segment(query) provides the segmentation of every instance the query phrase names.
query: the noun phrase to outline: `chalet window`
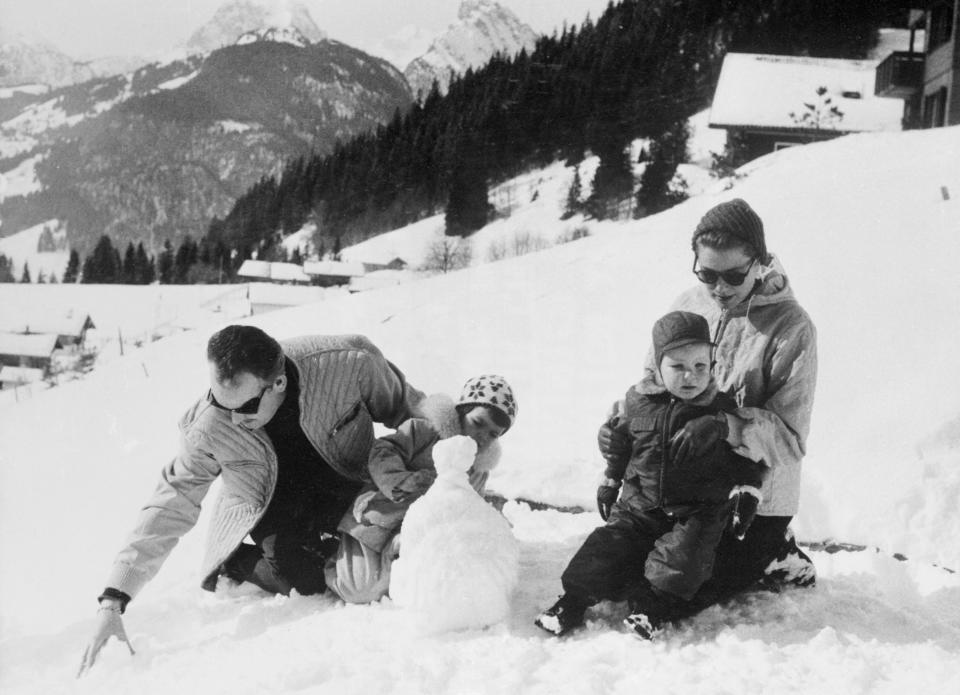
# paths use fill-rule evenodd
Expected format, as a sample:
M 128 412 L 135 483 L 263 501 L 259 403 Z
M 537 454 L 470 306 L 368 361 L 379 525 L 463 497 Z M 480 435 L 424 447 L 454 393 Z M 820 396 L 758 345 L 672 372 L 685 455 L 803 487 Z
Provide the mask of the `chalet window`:
M 950 3 L 938 3 L 931 10 L 929 51 L 951 40 L 953 25 L 953 2 Z
M 946 126 L 947 87 L 942 87 L 936 91 L 924 97 L 923 114 L 923 120 L 925 128 Z

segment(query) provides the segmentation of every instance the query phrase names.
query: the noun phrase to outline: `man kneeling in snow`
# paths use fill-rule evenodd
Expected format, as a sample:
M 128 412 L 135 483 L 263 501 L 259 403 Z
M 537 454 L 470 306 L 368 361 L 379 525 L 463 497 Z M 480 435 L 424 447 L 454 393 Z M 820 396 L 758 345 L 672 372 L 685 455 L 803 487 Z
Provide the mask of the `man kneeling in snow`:
M 376 440 L 370 451 L 369 472 L 373 482 L 357 496 L 352 510 L 345 514 L 339 525 L 341 541 L 337 555 L 327 563 L 325 583 L 345 601 L 352 603 L 367 603 L 379 600 L 389 592 L 392 563 L 400 551 L 400 526 L 410 505 L 430 488 L 437 476 L 433 451 L 439 441 L 463 434 L 476 442 L 476 452 L 467 473 L 470 485 L 481 496 L 490 472 L 498 462 L 500 454 L 499 439 L 514 423 L 517 408 L 511 388 L 501 376 L 483 375 L 467 381 L 457 402 L 439 393 L 428 397 L 419 405 L 424 417 L 412 418 L 401 425 L 396 432 Z
M 112 635 L 129 644 L 121 617 L 127 605 L 157 572 L 179 539 L 196 524 L 204 497 L 218 476 L 223 484 L 212 516 L 203 568 L 203 588 L 214 590 L 219 576 L 250 582 L 272 593 L 323 593 L 325 549 L 322 534 L 332 537 L 336 524 L 366 479 L 367 456 L 374 438 L 373 421 L 394 427 L 411 417 L 424 394 L 409 386 L 400 372 L 363 336 L 305 336 L 280 343 L 257 327 L 233 325 L 215 333 L 207 344 L 211 388 L 182 416 L 179 454 L 163 469 L 160 480 L 113 565 L 102 594 L 96 629 L 82 659 L 81 673 L 92 666 L 101 648 Z M 255 544 L 243 543 L 248 533 Z

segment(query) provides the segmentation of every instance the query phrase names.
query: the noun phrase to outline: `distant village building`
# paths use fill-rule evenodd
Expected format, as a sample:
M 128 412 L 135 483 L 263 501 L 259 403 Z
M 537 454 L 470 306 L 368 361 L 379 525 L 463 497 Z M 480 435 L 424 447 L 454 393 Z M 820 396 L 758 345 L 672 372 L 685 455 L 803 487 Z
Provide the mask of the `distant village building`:
M 72 310 L 63 315 L 49 315 L 8 317 L 0 321 L 0 332 L 19 334 L 52 334 L 57 336 L 61 346 L 82 348 L 84 344 L 88 330 L 96 327 L 89 314 Z
M 237 272 L 238 277 L 254 280 L 259 280 L 285 284 L 311 284 L 311 277 L 305 273 L 300 265 L 289 263 L 254 260 L 245 260 Z
M 302 305 L 323 300 L 325 290 L 321 287 L 285 284 L 276 284 L 261 282 L 249 284 L 247 296 L 249 303 L 250 315 L 258 315 L 273 311 Z
M 877 66 L 876 95 L 883 97 L 895 97 L 903 99 L 903 119 L 906 128 L 929 128 L 960 124 L 960 4 L 960 0 L 917 0 L 914 4 L 917 8 L 909 10 L 910 45 L 908 51 L 895 51 Z M 922 33 L 924 38 L 922 47 L 916 37 Z
M 14 367 L 23 367 L 42 370 L 45 374 L 50 369 L 54 350 L 63 346 L 57 334 L 38 334 L 0 333 L 0 365 Z
M 365 272 L 369 273 L 386 270 L 405 270 L 409 264 L 405 260 L 399 257 L 395 257 L 384 262 L 378 261 L 360 261 L 363 267 Z
M 830 139 L 849 133 L 901 130 L 902 101 L 874 96 L 877 61 L 870 61 L 737 53 L 729 53 L 725 56 L 710 112 L 709 127 L 727 129 L 728 139 L 734 137 L 748 160 L 786 147 Z
M 308 261 L 303 264 L 303 271 L 310 276 L 312 284 L 325 287 L 349 284 L 352 278 L 358 278 L 364 276 L 366 272 L 363 263 L 357 262 L 347 262 L 326 260 L 324 261 Z
M 2 366 L 0 369 L 0 390 L 7 389 L 29 384 L 40 381 L 44 378 L 46 372 L 42 369 L 21 367 Z

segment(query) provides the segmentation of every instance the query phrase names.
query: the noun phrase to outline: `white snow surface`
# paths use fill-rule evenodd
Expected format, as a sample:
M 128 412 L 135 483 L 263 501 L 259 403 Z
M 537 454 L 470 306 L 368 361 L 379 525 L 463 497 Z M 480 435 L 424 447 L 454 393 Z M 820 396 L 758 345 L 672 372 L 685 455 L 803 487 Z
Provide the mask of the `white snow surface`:
M 36 283 L 41 273 L 49 280 L 53 274 L 58 282 L 62 279 L 69 260 L 69 251 L 38 251 L 39 239 L 45 228 L 55 231 L 57 236 L 63 235 L 57 220 L 53 219 L 0 239 L 0 254 L 4 254 L 12 264 L 12 272 L 16 281 L 20 282 L 25 264 L 29 267 L 32 282 Z
M 496 625 L 509 616 L 510 600 L 518 582 L 520 550 L 509 523 L 470 486 L 467 473 L 474 461 L 478 445 L 467 436 L 455 436 L 438 442 L 432 451 L 437 473 L 437 480 L 424 495 L 412 504 L 402 523 L 400 556 L 392 566 L 389 595 L 396 605 L 407 610 L 422 634 L 430 634 Z
M 706 194 L 643 221 L 586 223 L 590 237 L 531 254 L 428 279 L 249 318 L 279 339 L 305 333 L 364 332 L 423 390 L 455 393 L 466 378 L 480 372 L 503 373 L 516 391 L 521 416 L 502 442 L 504 454 L 487 487 L 504 495 L 590 509 L 582 514 L 535 510 L 514 500 L 503 507 L 520 547 L 520 580 L 507 619 L 491 627 L 425 636 L 389 598 L 370 606 L 346 606 L 330 597 L 271 597 L 242 587 L 205 594 L 197 585 L 207 511 L 123 617 L 137 656 L 112 640 L 90 675 L 74 680 L 109 564 L 177 444 L 176 418 L 206 389 L 205 343 L 216 322 L 150 343 L 104 362 L 84 378 L 0 406 L 0 687 L 3 693 L 438 693 L 849 693 L 960 692 L 960 574 L 960 531 L 960 395 L 953 366 L 960 340 L 960 127 L 859 135 L 779 152 L 749 164 L 727 192 Z M 770 249 L 782 260 L 798 297 L 818 327 L 820 370 L 796 531 L 801 542 L 835 538 L 867 545 L 865 552 L 812 553 L 820 574 L 816 588 L 750 596 L 669 628 L 657 643 L 637 643 L 621 625 L 623 605 L 602 604 L 588 614 L 587 628 L 562 640 L 545 636 L 531 621 L 558 596 L 561 569 L 600 517 L 591 508 L 602 468 L 594 438 L 605 411 L 640 375 L 652 323 L 691 282 L 689 235 L 706 208 L 736 195 L 749 201 L 764 219 Z M 77 291 L 65 286 L 0 286 L 0 312 L 12 296 L 41 310 L 54 293 Z M 112 306 L 141 301 L 131 288 L 100 288 Z M 544 215 L 543 228 L 556 231 L 563 223 Z
M 5 197 L 25 196 L 31 193 L 40 191 L 41 187 L 35 171 L 36 164 L 43 159 L 43 155 L 36 155 L 25 160 L 13 169 L 6 172 L 0 172 L 0 203 Z

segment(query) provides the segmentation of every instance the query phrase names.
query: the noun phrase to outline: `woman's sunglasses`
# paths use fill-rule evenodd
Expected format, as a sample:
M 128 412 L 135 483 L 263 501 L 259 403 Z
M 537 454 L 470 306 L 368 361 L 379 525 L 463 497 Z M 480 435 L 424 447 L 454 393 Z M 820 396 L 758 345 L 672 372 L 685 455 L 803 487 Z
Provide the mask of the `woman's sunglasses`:
M 727 285 L 734 286 L 739 286 L 743 284 L 757 258 L 753 258 L 747 267 L 744 271 L 734 270 L 718 271 L 704 268 L 696 269 L 698 259 L 695 257 L 693 268 L 693 272 L 702 283 L 709 284 L 716 284 L 721 278 Z
M 219 409 L 232 413 L 250 415 L 258 413 L 262 397 L 274 384 L 269 384 L 262 389 L 259 395 L 248 400 L 236 408 L 228 408 L 217 401 L 214 396 L 211 389 L 208 391 L 207 398 L 208 402 L 213 406 Z

